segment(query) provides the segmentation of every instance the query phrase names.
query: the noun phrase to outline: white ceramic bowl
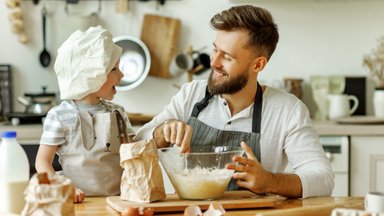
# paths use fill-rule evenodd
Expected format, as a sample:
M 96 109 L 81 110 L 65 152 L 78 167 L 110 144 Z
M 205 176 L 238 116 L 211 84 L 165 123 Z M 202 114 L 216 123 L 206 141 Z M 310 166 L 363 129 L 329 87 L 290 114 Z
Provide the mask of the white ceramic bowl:
M 113 39 L 114 43 L 121 47 L 123 49 L 122 54 L 120 58 L 120 62 L 119 66 L 120 70 L 125 74 L 120 84 L 115 89 L 125 91 L 135 88 L 143 82 L 147 76 L 149 72 L 151 63 L 151 59 L 149 51 L 146 45 L 138 38 L 126 35 L 122 36 L 118 36 Z

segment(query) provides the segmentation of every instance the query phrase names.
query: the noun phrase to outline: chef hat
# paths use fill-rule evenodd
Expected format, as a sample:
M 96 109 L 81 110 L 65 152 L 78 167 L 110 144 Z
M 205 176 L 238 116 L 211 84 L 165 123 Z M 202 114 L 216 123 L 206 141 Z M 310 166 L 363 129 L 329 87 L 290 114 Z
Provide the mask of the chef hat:
M 58 53 L 54 67 L 58 80 L 59 87 L 60 89 L 61 99 L 81 99 L 91 93 L 97 92 L 102 86 L 106 82 L 108 73 L 110 72 L 120 57 L 122 49 L 113 42 L 111 33 L 99 26 L 95 27 L 91 27 L 84 32 L 78 30 L 70 35 L 68 39 L 64 42 L 58 50 Z

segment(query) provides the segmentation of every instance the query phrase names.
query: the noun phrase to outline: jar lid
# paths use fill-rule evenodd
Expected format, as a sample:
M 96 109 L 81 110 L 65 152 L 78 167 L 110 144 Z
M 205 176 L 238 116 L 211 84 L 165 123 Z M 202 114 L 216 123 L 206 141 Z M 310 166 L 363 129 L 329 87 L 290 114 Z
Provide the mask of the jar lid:
M 2 138 L 16 138 L 16 131 L 3 131 L 2 134 Z

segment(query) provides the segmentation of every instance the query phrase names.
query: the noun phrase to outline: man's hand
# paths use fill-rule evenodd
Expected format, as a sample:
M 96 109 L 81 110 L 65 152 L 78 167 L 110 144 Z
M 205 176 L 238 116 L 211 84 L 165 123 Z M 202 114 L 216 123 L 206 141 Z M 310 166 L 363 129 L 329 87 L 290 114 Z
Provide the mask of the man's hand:
M 248 189 L 256 193 L 272 193 L 287 197 L 296 198 L 302 197 L 302 186 L 301 181 L 298 175 L 294 174 L 280 173 L 272 173 L 265 170 L 256 158 L 252 151 L 250 147 L 243 142 L 241 142 L 241 146 L 245 151 L 247 157 L 236 156 L 232 159 L 234 163 L 227 164 L 227 169 L 235 170 L 236 171 L 233 175 L 233 179 L 237 179 L 237 185 Z
M 268 191 L 268 184 L 272 178 L 272 174 L 265 170 L 261 165 L 252 151 L 250 147 L 243 142 L 241 142 L 241 146 L 245 151 L 247 157 L 237 156 L 234 157 L 232 161 L 236 163 L 231 163 L 227 165 L 227 169 L 235 170 L 236 171 L 233 176 L 233 178 L 238 180 L 237 183 L 238 186 L 246 188 L 256 193 L 264 193 Z
M 156 128 L 153 134 L 153 135 L 158 147 L 164 147 L 169 145 L 170 144 L 174 144 L 181 147 L 181 151 L 182 153 L 191 151 L 190 150 L 190 143 L 192 135 L 192 127 L 184 122 L 177 120 L 168 120 Z

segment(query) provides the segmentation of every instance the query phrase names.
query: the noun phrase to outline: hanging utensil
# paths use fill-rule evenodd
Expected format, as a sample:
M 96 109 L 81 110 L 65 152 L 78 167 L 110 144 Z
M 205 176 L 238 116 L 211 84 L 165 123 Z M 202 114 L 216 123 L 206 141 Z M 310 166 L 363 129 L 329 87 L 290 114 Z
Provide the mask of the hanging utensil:
M 51 57 L 49 53 L 46 49 L 46 19 L 47 11 L 44 3 L 42 10 L 42 17 L 43 35 L 43 50 L 40 55 L 40 62 L 43 67 L 48 67 L 50 63 L 51 59 Z

